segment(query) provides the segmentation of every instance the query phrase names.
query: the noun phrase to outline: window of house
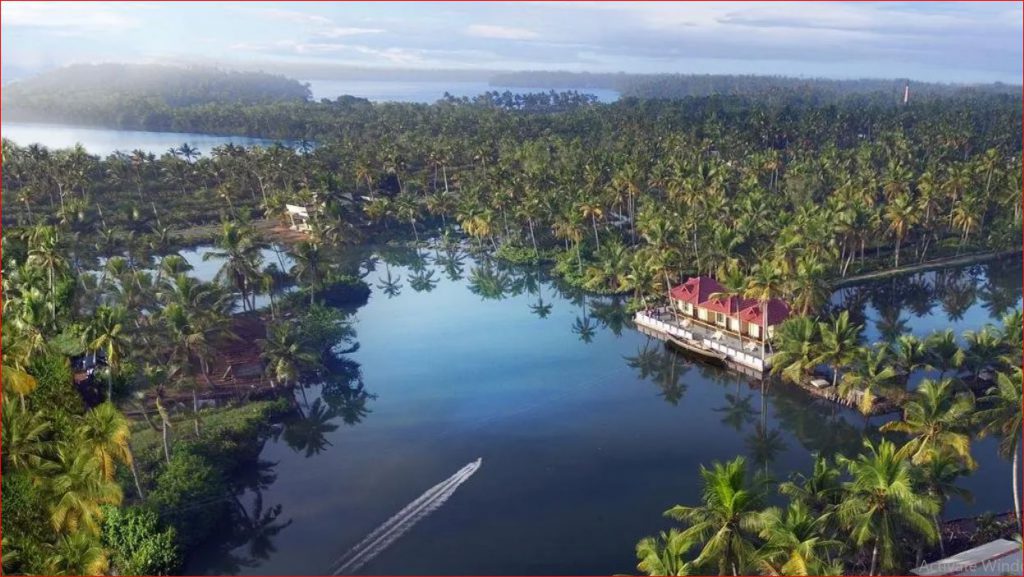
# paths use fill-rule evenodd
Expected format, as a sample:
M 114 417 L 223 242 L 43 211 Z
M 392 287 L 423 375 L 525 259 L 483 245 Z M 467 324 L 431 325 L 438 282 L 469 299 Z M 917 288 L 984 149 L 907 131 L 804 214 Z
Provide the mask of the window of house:
M 723 313 L 719 312 L 715 312 L 715 317 L 716 323 L 721 325 L 725 325 L 726 321 L 726 317 Z

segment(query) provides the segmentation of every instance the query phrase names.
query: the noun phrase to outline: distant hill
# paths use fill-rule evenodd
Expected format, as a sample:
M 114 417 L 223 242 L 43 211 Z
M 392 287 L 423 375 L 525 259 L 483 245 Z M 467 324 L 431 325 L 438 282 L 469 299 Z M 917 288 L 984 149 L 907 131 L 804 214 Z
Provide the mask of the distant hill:
M 150 109 L 167 109 L 208 104 L 259 104 L 304 101 L 311 97 L 308 86 L 287 77 L 259 72 L 236 72 L 207 67 L 180 67 L 163 65 L 116 64 L 75 65 L 46 72 L 37 76 L 5 84 L 2 102 L 4 117 L 13 120 L 35 120 L 89 124 L 101 122 L 95 116 L 97 111 L 114 109 L 118 107 L 137 108 L 144 102 Z
M 846 79 L 804 78 L 758 75 L 670 74 L 589 73 L 549 71 L 501 73 L 490 78 L 490 84 L 508 86 L 549 86 L 555 88 L 596 88 L 616 90 L 624 97 L 669 99 L 718 95 L 749 96 L 777 95 L 781 93 L 797 93 L 816 100 L 831 100 L 853 95 L 891 95 L 898 99 L 902 98 L 905 85 L 911 86 L 911 96 L 953 96 L 969 92 L 1021 95 L 1021 86 L 998 83 L 988 84 L 950 84 L 921 82 L 905 79 Z

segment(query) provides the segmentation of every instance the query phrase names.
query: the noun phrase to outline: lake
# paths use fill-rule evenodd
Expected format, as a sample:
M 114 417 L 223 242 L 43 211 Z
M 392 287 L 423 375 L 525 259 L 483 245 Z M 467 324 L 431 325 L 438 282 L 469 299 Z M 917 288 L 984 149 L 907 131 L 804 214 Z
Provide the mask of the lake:
M 128 153 L 136 149 L 160 155 L 169 149 L 187 143 L 199 149 L 203 155 L 209 155 L 213 148 L 230 143 L 241 146 L 272 146 L 276 141 L 242 136 L 222 136 L 192 133 L 157 132 L 80 127 L 56 124 L 11 122 L 4 121 L 0 127 L 0 135 L 20 145 L 39 144 L 51 149 L 69 148 L 80 142 L 89 153 L 104 156 L 119 151 Z
M 251 524 L 224 533 L 185 568 L 188 573 L 329 574 L 344 553 L 426 491 L 479 457 L 482 465 L 449 499 L 359 570 L 363 574 L 635 574 L 634 544 L 641 538 L 672 526 L 661 513 L 675 504 L 697 504 L 700 493 L 698 466 L 744 454 L 753 466 L 785 479 L 793 471 L 807 472 L 814 452 L 857 451 L 865 424 L 859 415 L 819 404 L 781 384 L 766 394 L 744 377 L 689 360 L 632 329 L 619 301 L 563 290 L 540 273 L 436 252 L 393 250 L 362 261 L 374 294 L 352 318 L 360 348 L 347 357 L 355 364 L 297 398 L 306 416 L 287 420 L 263 448 L 258 483 L 240 498 Z M 996 319 L 1005 307 L 1021 306 L 1020 262 L 1006 261 L 886 281 L 894 288 L 882 293 L 875 284 L 841 290 L 834 301 L 857 299 L 871 339 L 882 333 L 893 314 L 915 333 L 944 327 L 977 328 Z M 1009 463 L 998 458 L 993 438 L 972 445 L 980 469 L 962 484 L 974 492 L 975 502 L 952 501 L 947 517 L 1012 508 Z M 948 287 L 967 278 L 975 287 L 969 298 L 949 296 Z
M 551 87 L 517 87 L 493 86 L 484 81 L 475 82 L 459 81 L 454 82 L 442 81 L 381 81 L 355 80 L 349 81 L 311 80 L 303 82 L 309 83 L 314 100 L 334 99 L 342 95 L 350 95 L 376 101 L 388 101 L 422 103 L 432 103 L 441 99 L 446 92 L 454 96 L 471 98 L 486 92 L 496 91 L 503 92 L 508 91 L 520 94 L 551 91 Z M 595 95 L 600 102 L 613 102 L 619 99 L 619 92 L 608 89 L 571 88 L 557 88 L 555 92 L 574 91 Z

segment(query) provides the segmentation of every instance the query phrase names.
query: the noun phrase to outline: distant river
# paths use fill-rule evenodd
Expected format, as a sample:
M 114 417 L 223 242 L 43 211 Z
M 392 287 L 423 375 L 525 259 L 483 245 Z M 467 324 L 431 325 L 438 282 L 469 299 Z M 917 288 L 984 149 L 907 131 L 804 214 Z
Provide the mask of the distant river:
M 138 149 L 159 155 L 174 147 L 179 147 L 185 143 L 199 149 L 203 155 L 209 155 L 214 147 L 230 143 L 243 146 L 269 146 L 276 142 L 272 140 L 239 136 L 223 136 L 193 133 L 157 132 L 80 127 L 55 124 L 12 122 L 3 122 L 0 126 L 0 135 L 22 146 L 37 143 L 51 149 L 68 148 L 80 142 L 89 153 L 105 156 L 117 151 L 129 152 Z
M 387 101 L 425 103 L 432 103 L 442 98 L 446 91 L 456 97 L 473 97 L 483 93 L 497 90 L 499 92 L 525 93 L 548 92 L 552 87 L 515 87 L 493 86 L 485 82 L 409 81 L 340 81 L 312 80 L 308 82 L 315 100 L 324 98 L 333 99 L 344 94 L 368 99 L 374 101 Z M 555 92 L 574 91 L 595 95 L 601 102 L 615 102 L 619 97 L 619 93 L 613 90 L 605 89 L 573 88 L 557 88 Z

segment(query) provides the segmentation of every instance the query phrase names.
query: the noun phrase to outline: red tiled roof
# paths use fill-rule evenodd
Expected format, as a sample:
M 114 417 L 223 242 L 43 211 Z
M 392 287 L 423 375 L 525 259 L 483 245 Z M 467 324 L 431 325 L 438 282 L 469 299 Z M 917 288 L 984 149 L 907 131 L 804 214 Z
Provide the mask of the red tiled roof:
M 671 289 L 670 293 L 670 297 L 675 300 L 686 302 L 696 305 L 707 300 L 711 294 L 722 291 L 723 287 L 713 279 L 709 277 L 698 276 L 690 278 L 686 282 Z
M 767 325 L 772 326 L 780 324 L 788 318 L 790 314 L 790 310 L 788 305 L 785 301 L 778 299 L 772 299 L 767 302 L 767 308 L 768 312 Z M 757 301 L 750 301 L 752 304 L 741 310 L 739 314 L 741 319 L 748 323 L 762 325 L 762 310 L 761 303 Z
M 736 296 L 730 296 L 723 299 L 710 299 L 700 304 L 700 306 L 709 310 L 726 314 L 726 315 L 735 316 L 742 310 L 756 303 L 756 302 Z

